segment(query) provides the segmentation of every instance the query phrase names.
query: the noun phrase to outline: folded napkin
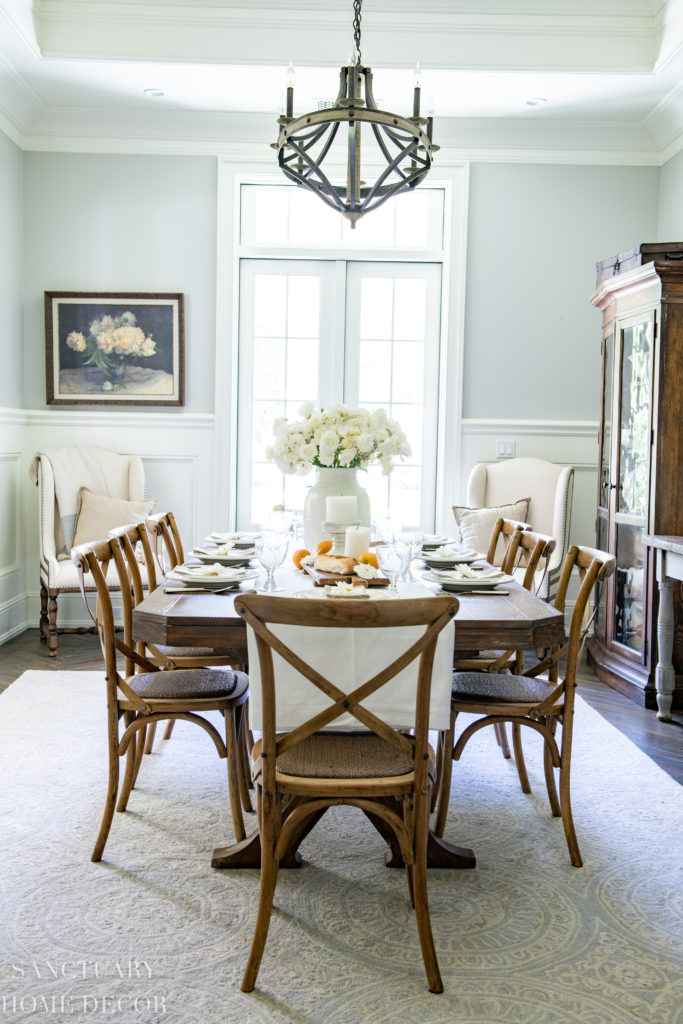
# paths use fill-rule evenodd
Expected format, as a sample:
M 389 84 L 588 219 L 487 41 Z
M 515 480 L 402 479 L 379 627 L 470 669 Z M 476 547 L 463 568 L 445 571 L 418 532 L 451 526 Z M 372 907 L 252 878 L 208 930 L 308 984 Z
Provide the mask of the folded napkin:
M 369 594 L 366 587 L 351 584 L 341 581 L 333 585 L 325 585 L 324 590 L 325 596 L 331 598 L 347 598 L 358 599 L 369 598 Z
M 220 543 L 235 542 L 249 538 L 253 539 L 258 535 L 242 531 L 230 533 L 229 532 L 225 533 L 212 531 L 209 535 L 207 539 Z
M 439 579 L 450 580 L 476 580 L 480 581 L 501 578 L 505 575 L 497 568 L 483 568 L 475 569 L 467 565 L 457 565 L 453 569 L 445 570 L 432 569 L 433 576 Z
M 225 556 L 229 555 L 238 558 L 250 558 L 255 552 L 255 548 L 236 548 L 233 543 L 228 543 L 215 547 L 209 549 L 197 546 L 192 553 L 213 556 Z
M 441 546 L 427 554 L 431 558 L 457 559 L 462 558 L 476 557 L 479 553 L 473 549 L 448 546 Z
M 173 571 L 178 577 L 195 578 L 213 578 L 215 577 L 228 580 L 239 578 L 244 575 L 245 571 L 243 567 L 229 567 L 216 563 L 212 565 L 190 566 L 185 565 L 176 567 Z

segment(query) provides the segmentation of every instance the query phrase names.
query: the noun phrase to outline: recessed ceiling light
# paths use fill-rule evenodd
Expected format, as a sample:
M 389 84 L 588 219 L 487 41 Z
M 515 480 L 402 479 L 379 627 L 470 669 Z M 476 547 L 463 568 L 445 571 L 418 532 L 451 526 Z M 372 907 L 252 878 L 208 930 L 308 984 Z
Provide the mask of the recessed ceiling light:
M 527 106 L 533 107 L 542 106 L 548 102 L 547 98 L 538 96 L 529 98 L 525 101 Z
M 156 98 L 161 97 L 165 95 L 164 91 L 158 88 L 147 88 L 143 90 L 145 95 Z

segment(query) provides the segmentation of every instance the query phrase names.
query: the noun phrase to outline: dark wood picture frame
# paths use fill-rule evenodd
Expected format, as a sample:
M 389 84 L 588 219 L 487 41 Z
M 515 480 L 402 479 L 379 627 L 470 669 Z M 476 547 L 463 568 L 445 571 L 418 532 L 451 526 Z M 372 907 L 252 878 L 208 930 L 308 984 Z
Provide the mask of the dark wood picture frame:
M 184 293 L 138 293 L 46 291 L 44 295 L 45 311 L 47 405 L 109 405 L 184 406 Z

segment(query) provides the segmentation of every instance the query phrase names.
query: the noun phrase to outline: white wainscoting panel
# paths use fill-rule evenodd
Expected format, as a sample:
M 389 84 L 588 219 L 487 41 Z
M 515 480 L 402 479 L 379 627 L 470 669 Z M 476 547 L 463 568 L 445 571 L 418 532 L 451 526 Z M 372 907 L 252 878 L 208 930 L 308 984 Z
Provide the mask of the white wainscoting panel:
M 0 644 L 21 632 L 25 629 L 27 610 L 25 562 L 26 534 L 24 508 L 24 481 L 26 469 L 24 446 L 26 427 L 26 416 L 23 410 L 2 408 L 0 412 Z
M 38 410 L 29 412 L 26 445 L 28 460 L 37 451 L 69 445 L 89 444 L 140 456 L 145 468 L 145 495 L 157 499 L 157 511 L 173 511 L 179 523 L 184 544 L 191 547 L 199 537 L 210 531 L 223 518 L 217 508 L 215 422 L 214 414 L 196 414 L 181 412 L 143 412 L 132 409 L 111 410 L 79 408 L 72 410 Z M 33 494 L 27 496 L 27 528 L 30 535 L 27 558 L 28 600 L 28 626 L 37 626 L 39 619 L 39 563 L 36 489 L 28 485 Z M 90 624 L 80 594 L 60 596 L 58 622 L 62 625 L 77 626 Z

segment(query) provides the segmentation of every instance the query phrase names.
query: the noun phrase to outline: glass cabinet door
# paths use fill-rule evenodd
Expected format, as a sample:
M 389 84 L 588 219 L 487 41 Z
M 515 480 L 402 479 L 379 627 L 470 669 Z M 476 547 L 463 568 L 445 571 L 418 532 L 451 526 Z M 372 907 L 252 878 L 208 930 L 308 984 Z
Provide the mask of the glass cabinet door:
M 600 550 L 610 551 L 609 528 L 609 516 L 610 494 L 614 488 L 611 484 L 612 430 L 612 404 L 614 345 L 614 329 L 603 337 L 602 350 L 602 371 L 601 380 L 602 396 L 601 431 L 599 439 L 599 475 L 597 525 L 597 545 Z M 598 607 L 594 630 L 604 640 L 606 635 L 607 601 L 600 597 L 601 588 L 598 584 L 595 597 Z
M 646 606 L 644 533 L 647 527 L 650 481 L 653 345 L 654 330 L 653 317 L 644 320 L 622 327 L 620 333 L 618 376 L 615 398 L 619 401 L 619 419 L 617 432 L 613 441 L 612 470 L 616 469 L 616 479 L 610 479 L 611 506 L 613 527 L 611 540 L 617 563 L 613 586 L 614 599 L 612 603 L 612 641 L 642 657 L 643 649 Z

